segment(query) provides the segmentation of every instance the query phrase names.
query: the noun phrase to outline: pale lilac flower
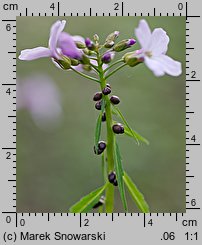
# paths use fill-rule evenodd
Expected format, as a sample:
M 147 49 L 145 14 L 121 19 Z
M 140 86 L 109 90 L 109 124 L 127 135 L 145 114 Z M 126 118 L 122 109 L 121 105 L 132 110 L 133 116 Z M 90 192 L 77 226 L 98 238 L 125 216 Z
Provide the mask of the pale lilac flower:
M 50 31 L 49 44 L 49 48 L 43 47 L 37 47 L 32 49 L 28 49 L 22 50 L 19 59 L 24 60 L 34 60 L 40 58 L 46 57 L 50 57 L 56 59 L 62 59 L 61 55 L 65 55 L 71 58 L 81 58 L 82 54 L 82 51 L 77 48 L 72 37 L 72 36 L 67 33 L 63 32 L 66 23 L 65 19 L 61 21 L 56 21 L 52 26 Z
M 177 61 L 173 60 L 173 59 L 166 55 L 167 50 L 169 41 L 169 38 L 166 33 L 162 28 L 156 28 L 151 34 L 151 31 L 146 21 L 145 20 L 141 20 L 138 27 L 135 31 L 136 36 L 138 39 L 142 48 L 138 57 L 144 60 L 145 64 L 147 65 L 149 69 L 151 69 L 156 76 L 161 76 L 165 74 L 166 73 L 173 76 L 179 76 L 182 72 L 181 63 Z
M 28 111 L 36 125 L 42 129 L 50 128 L 57 126 L 61 120 L 62 116 L 61 97 L 58 89 L 52 79 L 44 75 L 38 75 L 36 76 L 32 76 L 22 81 L 17 80 L 17 105 L 16 103 L 17 110 L 24 109 Z
M 83 51 L 77 48 L 77 47 L 74 40 L 73 36 L 69 35 L 68 33 L 62 32 L 59 37 L 58 42 L 59 47 L 60 47 L 62 54 L 71 58 L 77 59 L 81 59 L 83 54 Z

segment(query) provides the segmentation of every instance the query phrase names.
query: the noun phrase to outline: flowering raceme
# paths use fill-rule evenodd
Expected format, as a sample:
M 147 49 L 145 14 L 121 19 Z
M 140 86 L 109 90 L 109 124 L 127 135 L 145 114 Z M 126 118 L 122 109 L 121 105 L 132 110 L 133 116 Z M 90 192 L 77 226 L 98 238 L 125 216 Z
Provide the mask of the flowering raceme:
M 95 133 L 95 140 L 93 148 L 95 155 L 101 155 L 103 169 L 104 181 L 104 185 L 83 198 L 70 208 L 70 212 L 87 212 L 99 207 L 99 212 L 102 212 L 104 207 L 106 212 L 113 213 L 114 205 L 114 188 L 118 187 L 124 210 L 128 210 L 125 191 L 126 186 L 137 207 L 143 212 L 149 212 L 149 207 L 144 198 L 132 180 L 124 170 L 123 167 L 121 154 L 117 139 L 120 135 L 125 135 L 133 138 L 138 145 L 141 143 L 149 144 L 148 140 L 132 129 L 119 109 L 118 106 L 121 101 L 119 97 L 115 95 L 111 95 L 112 91 L 112 86 L 107 82 L 109 78 L 125 66 L 134 67 L 143 63 L 157 76 L 161 76 L 165 74 L 173 76 L 179 76 L 182 72 L 181 63 L 170 58 L 166 53 L 168 48 L 169 38 L 164 30 L 160 28 L 154 29 L 153 33 L 145 20 L 141 20 L 135 31 L 136 40 L 130 37 L 116 42 L 120 35 L 119 31 L 115 31 L 109 34 L 103 43 L 101 43 L 98 35 L 94 34 L 92 38 L 78 36 L 73 36 L 63 31 L 67 21 L 63 20 L 54 22 L 51 28 L 48 48 L 40 47 L 21 51 L 19 58 L 21 60 L 32 60 L 45 57 L 50 57 L 54 63 L 63 70 L 72 71 L 81 76 L 98 83 L 100 87 L 93 97 L 95 103 L 95 107 L 99 112 L 98 118 L 96 122 Z M 138 40 L 142 48 L 124 54 L 120 59 L 115 60 L 116 54 L 135 47 Z M 101 139 L 101 132 L 102 126 L 106 121 L 106 142 Z M 31 100 L 33 104 L 37 101 L 34 93 Z M 32 108 L 32 114 L 37 114 L 39 111 Z M 39 100 L 44 99 L 42 95 Z M 40 116 L 44 113 L 39 112 Z

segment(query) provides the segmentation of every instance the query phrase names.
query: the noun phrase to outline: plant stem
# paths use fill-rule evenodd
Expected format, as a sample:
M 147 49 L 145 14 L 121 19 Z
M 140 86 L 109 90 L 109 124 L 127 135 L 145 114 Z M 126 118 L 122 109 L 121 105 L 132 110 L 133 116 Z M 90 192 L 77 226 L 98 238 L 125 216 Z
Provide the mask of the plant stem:
M 97 79 L 89 76 L 83 73 L 78 71 L 72 67 L 71 66 L 71 70 L 72 70 L 76 73 L 86 78 L 97 82 L 98 83 L 99 83 L 101 82 Z
M 122 63 L 122 65 L 118 67 L 106 76 L 105 79 L 107 79 L 116 72 L 120 69 L 127 65 L 125 62 L 123 65 Z
M 107 173 L 108 173 L 114 170 L 114 134 L 112 130 L 112 116 L 111 105 L 108 94 L 104 96 L 105 102 L 106 124 L 107 128 L 107 150 L 106 148 L 107 154 Z M 111 213 L 113 212 L 114 204 L 114 186 L 111 184 L 109 184 L 106 189 L 106 213 Z M 104 72 L 102 68 L 102 63 L 99 54 L 98 55 L 98 68 L 100 71 L 100 83 L 101 89 L 105 88 L 106 84 L 106 80 L 104 77 Z
M 123 62 L 123 59 L 119 59 L 121 60 L 118 60 L 112 64 L 107 67 L 104 71 L 105 74 L 106 72 L 107 71 L 117 64 Z
M 106 105 L 105 110 L 106 116 L 107 134 L 107 164 L 108 162 L 107 169 L 107 173 L 109 174 L 110 172 L 114 170 L 114 134 L 112 130 L 112 117 L 111 106 L 110 101 L 108 96 L 106 96 Z M 106 211 L 107 213 L 111 213 L 113 212 L 114 204 L 114 186 L 111 184 L 107 186 L 106 193 Z

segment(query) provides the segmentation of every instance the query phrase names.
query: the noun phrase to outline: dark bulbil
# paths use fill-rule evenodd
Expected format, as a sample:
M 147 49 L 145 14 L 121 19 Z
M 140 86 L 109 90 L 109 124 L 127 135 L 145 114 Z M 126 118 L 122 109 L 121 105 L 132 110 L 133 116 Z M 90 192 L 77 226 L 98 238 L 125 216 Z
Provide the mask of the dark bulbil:
M 94 102 L 95 101 L 98 101 L 102 99 L 102 93 L 100 92 L 96 92 L 93 97 Z
M 119 134 L 123 134 L 124 132 L 124 128 L 122 124 L 118 123 L 119 124 L 114 124 L 112 127 L 114 133 Z
M 105 150 L 106 146 L 106 143 L 103 141 L 99 141 L 98 144 L 97 150 L 95 146 L 94 147 L 94 153 L 98 155 L 103 154 L 101 153 Z
M 97 151 L 95 145 L 94 147 L 94 152 L 97 156 L 98 155 L 102 154 L 103 150 L 99 149 L 98 147 Z
M 115 172 L 110 172 L 108 176 L 108 178 L 109 182 L 113 184 L 115 179 L 116 179 L 116 175 Z
M 111 88 L 106 86 L 102 91 L 103 94 L 106 95 L 110 94 L 111 92 Z
M 99 101 L 95 103 L 95 107 L 97 110 L 101 110 L 102 105 L 102 101 Z
M 106 147 L 106 143 L 104 141 L 100 141 L 98 144 L 98 148 L 103 151 L 104 151 Z
M 115 186 L 118 186 L 118 183 L 116 177 L 116 173 L 114 172 L 110 172 L 108 176 L 108 178 L 109 182 Z
M 115 179 L 113 183 L 115 185 L 113 186 L 118 186 L 118 183 L 116 179 Z
M 111 96 L 110 100 L 111 102 L 112 103 L 116 105 L 120 103 L 120 101 L 119 97 L 115 96 Z
M 106 120 L 106 113 L 104 112 L 102 116 L 102 122 L 105 122 Z

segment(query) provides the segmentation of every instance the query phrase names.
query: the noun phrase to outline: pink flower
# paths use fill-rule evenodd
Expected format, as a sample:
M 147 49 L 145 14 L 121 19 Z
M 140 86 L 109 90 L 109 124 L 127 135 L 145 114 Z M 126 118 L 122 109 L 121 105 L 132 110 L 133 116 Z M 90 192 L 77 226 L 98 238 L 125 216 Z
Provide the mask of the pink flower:
M 22 81 L 17 80 L 17 102 L 16 107 L 17 105 L 17 110 L 26 109 L 30 114 L 32 118 L 36 125 L 42 129 L 50 128 L 57 126 L 60 122 L 62 117 L 62 113 L 61 98 L 60 93 L 57 87 L 51 78 L 44 75 L 36 75 L 28 78 Z
M 50 57 L 56 59 L 62 59 L 61 55 L 65 55 L 71 58 L 81 58 L 82 54 L 82 51 L 77 48 L 75 43 L 73 37 L 67 33 L 63 32 L 66 23 L 65 19 L 61 21 L 56 21 L 52 26 L 50 31 L 49 44 L 49 48 L 43 47 L 37 47 L 32 49 L 28 49 L 22 50 L 20 55 L 19 58 L 21 60 L 34 60 L 40 58 L 46 57 Z
M 167 50 L 169 41 L 169 38 L 166 33 L 162 28 L 156 28 L 151 34 L 151 31 L 146 21 L 144 20 L 140 20 L 138 28 L 135 29 L 135 34 L 139 41 L 142 48 L 140 54 L 137 56 L 142 59 L 143 59 L 147 67 L 157 76 L 163 76 L 165 73 L 174 76 L 179 76 L 182 72 L 181 63 L 177 61 L 173 60 L 173 59 L 166 55 Z

